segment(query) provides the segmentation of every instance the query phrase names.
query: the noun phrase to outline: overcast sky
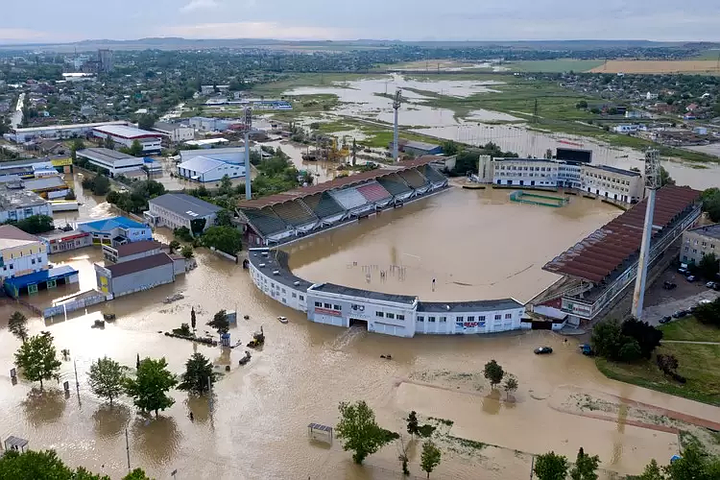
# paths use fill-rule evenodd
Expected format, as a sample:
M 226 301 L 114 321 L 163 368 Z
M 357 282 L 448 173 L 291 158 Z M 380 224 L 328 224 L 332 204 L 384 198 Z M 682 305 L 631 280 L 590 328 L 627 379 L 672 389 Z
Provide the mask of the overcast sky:
M 179 36 L 189 38 L 368 39 L 429 40 L 526 40 L 559 39 L 642 39 L 666 41 L 720 41 L 720 0 L 655 0 L 651 2 L 640 0 L 501 0 L 364 0 L 360 1 L 294 0 L 34 0 L 29 4 L 20 1 L 0 0 L 0 42 L 55 42 L 91 39 L 135 39 L 145 37 Z

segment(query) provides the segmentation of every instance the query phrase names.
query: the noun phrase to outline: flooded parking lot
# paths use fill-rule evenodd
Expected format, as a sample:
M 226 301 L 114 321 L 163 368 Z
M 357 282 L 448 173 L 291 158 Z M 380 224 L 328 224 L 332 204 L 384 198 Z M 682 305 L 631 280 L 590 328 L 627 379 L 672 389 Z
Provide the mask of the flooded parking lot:
M 466 190 L 455 187 L 447 191 L 343 228 L 329 231 L 289 247 L 291 268 L 298 276 L 314 282 L 330 282 L 389 293 L 417 295 L 424 300 L 470 300 L 512 297 L 525 302 L 561 277 L 541 270 L 545 263 L 621 213 L 619 209 L 595 200 L 572 196 L 568 206 L 555 208 L 518 204 L 509 200 L 510 190 Z

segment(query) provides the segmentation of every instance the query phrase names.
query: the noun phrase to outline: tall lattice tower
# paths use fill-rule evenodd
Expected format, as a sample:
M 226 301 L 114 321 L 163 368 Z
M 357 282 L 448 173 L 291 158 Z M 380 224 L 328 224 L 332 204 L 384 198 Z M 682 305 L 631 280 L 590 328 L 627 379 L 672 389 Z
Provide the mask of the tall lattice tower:
M 394 120 L 393 143 L 393 160 L 397 162 L 399 158 L 399 135 L 398 114 L 402 99 L 401 90 L 397 88 L 392 105 L 394 110 Z
M 654 149 L 650 148 L 646 151 L 645 160 L 645 187 L 647 191 L 647 201 L 644 225 L 635 287 L 632 306 L 632 315 L 639 319 L 642 317 L 642 313 L 646 286 L 647 269 L 649 261 L 655 203 L 656 196 L 656 192 L 661 186 L 660 163 L 659 152 Z

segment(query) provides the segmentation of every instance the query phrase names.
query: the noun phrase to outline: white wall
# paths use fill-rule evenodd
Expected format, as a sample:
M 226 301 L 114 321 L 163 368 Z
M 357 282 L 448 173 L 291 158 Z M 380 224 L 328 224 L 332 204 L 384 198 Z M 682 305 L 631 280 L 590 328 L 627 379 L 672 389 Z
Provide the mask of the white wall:
M 272 273 L 269 269 L 267 272 L 260 268 L 258 268 L 251 262 L 249 268 L 251 277 L 255 286 L 267 295 L 279 302 L 296 310 L 306 312 L 307 292 L 301 288 L 289 287 L 273 279 Z
M 0 211 L 0 223 L 4 223 L 10 220 L 23 220 L 31 216 L 38 215 L 46 215 L 52 217 L 52 211 L 49 203 L 43 203 L 45 204 L 29 207 L 25 207 L 14 210 L 4 210 Z

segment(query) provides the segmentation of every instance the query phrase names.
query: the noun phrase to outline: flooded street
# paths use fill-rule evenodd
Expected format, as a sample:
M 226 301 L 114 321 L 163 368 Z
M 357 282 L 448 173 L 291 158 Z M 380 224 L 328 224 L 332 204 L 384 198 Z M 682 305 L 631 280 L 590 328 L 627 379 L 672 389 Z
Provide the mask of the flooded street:
M 418 295 L 422 300 L 437 301 L 471 300 L 513 297 L 524 303 L 558 279 L 558 275 L 540 270 L 545 263 L 621 213 L 619 209 L 595 200 L 572 196 L 569 205 L 561 208 L 534 206 L 511 202 L 508 197 L 513 190 L 466 190 L 456 187 L 432 197 L 412 203 L 400 209 L 386 211 L 374 217 L 346 227 L 329 231 L 287 248 L 290 253 L 290 266 L 299 277 L 316 282 L 328 282 L 397 294 Z M 432 288 L 432 279 L 436 278 L 436 289 Z

